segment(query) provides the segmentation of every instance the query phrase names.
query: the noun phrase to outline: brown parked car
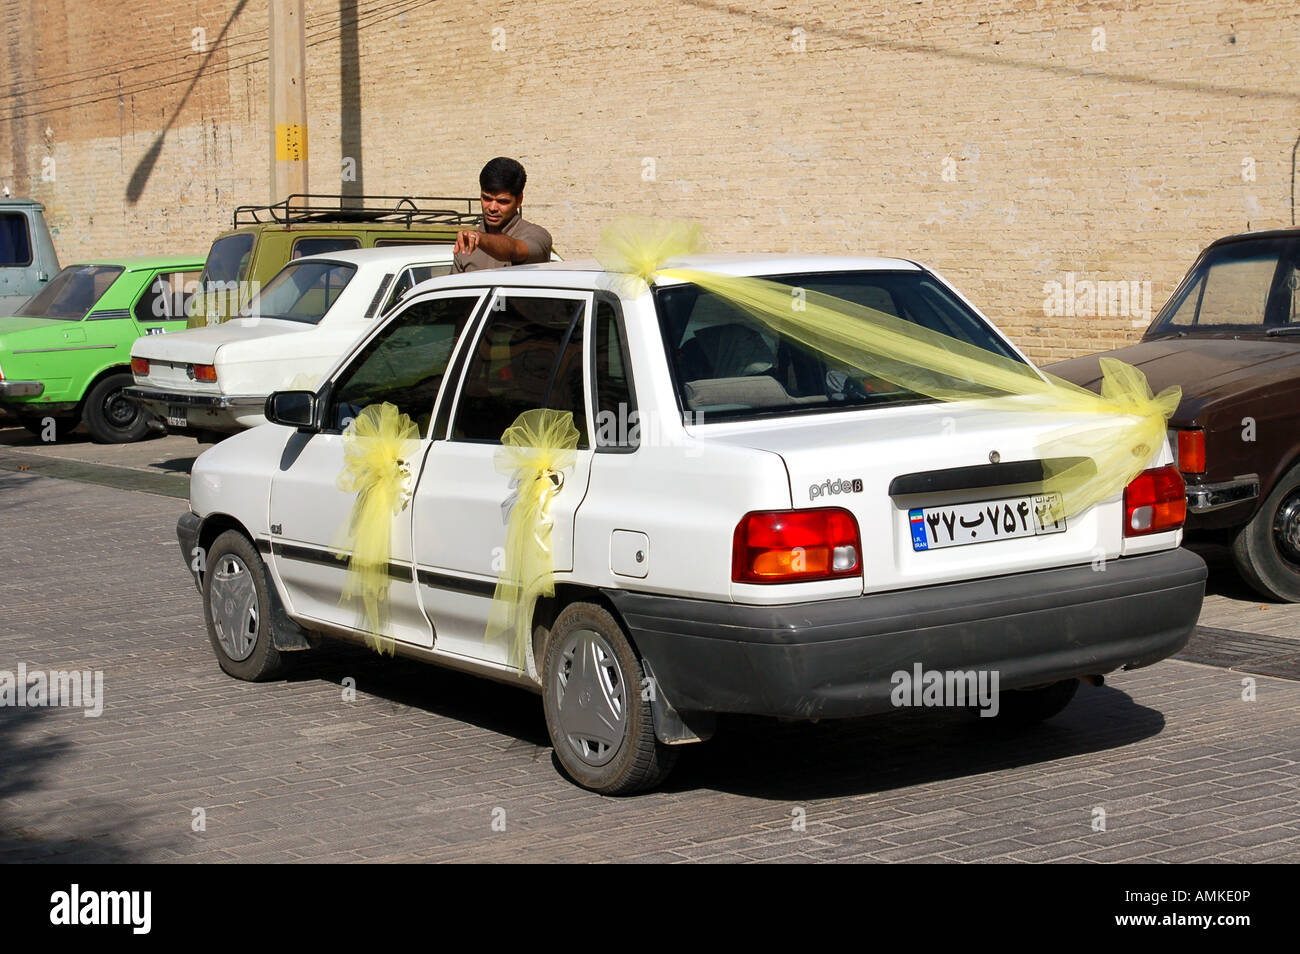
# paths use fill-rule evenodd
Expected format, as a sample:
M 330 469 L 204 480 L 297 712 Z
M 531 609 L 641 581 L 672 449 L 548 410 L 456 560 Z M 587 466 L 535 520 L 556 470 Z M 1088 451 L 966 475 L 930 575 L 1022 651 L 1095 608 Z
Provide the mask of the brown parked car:
M 1173 383 L 1182 386 L 1183 398 L 1170 423 L 1170 440 L 1186 482 L 1188 501 L 1185 540 L 1227 544 L 1243 578 L 1266 598 L 1300 602 L 1300 228 L 1235 235 L 1218 240 L 1206 248 L 1137 344 L 1108 353 L 1143 370 L 1155 392 Z M 1097 355 L 1063 361 L 1046 369 L 1064 378 L 1096 389 L 1100 375 Z

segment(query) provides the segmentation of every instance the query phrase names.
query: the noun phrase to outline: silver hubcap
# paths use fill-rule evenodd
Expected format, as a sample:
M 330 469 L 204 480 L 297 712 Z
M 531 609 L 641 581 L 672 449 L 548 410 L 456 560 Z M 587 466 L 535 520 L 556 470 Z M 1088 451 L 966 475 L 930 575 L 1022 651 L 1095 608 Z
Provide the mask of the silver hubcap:
M 1274 538 L 1280 554 L 1290 563 L 1300 565 L 1300 495 L 1294 494 L 1283 501 L 1277 512 L 1273 527 Z
M 566 742 L 582 761 L 593 766 L 605 765 L 616 755 L 622 743 L 627 717 L 626 687 L 613 650 L 599 634 L 589 630 L 578 630 L 568 636 L 560 651 L 560 662 L 553 676 L 559 726 Z
M 260 623 L 256 589 L 248 568 L 240 558 L 232 553 L 221 556 L 214 571 L 210 591 L 210 610 L 220 645 L 227 656 L 236 662 L 249 658 L 255 646 Z

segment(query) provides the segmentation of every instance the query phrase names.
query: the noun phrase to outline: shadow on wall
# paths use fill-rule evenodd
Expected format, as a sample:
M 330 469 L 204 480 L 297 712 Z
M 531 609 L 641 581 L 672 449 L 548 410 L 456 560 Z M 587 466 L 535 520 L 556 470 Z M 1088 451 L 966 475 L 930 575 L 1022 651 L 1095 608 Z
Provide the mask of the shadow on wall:
M 133 205 L 137 203 L 152 174 L 155 165 L 164 145 L 164 140 L 217 51 L 220 47 L 233 22 L 242 13 L 249 0 L 240 0 L 223 26 L 217 38 L 209 47 L 194 75 L 184 93 L 150 147 L 137 164 L 127 185 L 126 198 L 129 204 Z

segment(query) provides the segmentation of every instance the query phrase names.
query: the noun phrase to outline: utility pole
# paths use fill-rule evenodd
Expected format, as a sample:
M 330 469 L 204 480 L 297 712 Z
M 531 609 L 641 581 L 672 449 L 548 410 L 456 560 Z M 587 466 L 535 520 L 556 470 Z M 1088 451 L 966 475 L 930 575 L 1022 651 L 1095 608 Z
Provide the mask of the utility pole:
M 281 201 L 291 194 L 308 192 L 307 162 L 308 156 L 308 137 L 305 78 L 305 35 L 304 0 L 269 0 L 269 63 L 271 156 L 270 203 Z

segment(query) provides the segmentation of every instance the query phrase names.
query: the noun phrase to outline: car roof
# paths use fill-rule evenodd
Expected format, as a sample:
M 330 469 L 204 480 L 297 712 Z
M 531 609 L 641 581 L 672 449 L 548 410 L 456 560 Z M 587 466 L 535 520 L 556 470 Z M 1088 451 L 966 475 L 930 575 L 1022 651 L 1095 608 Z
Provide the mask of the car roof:
M 107 266 L 121 267 L 128 271 L 132 271 L 159 268 L 185 268 L 197 270 L 204 266 L 204 256 L 185 256 L 171 255 L 169 256 L 143 256 L 89 259 L 75 262 L 63 267 Z
M 683 256 L 671 259 L 664 267 L 703 270 L 731 276 L 760 276 L 823 272 L 879 271 L 922 271 L 919 263 L 899 258 L 768 253 L 704 254 Z M 433 278 L 416 286 L 407 296 L 421 291 L 470 285 L 501 284 L 546 286 L 560 284 L 595 288 L 606 276 L 603 266 L 592 259 L 509 267 L 509 275 L 498 275 L 498 270 L 474 271 Z M 656 284 L 668 285 L 681 283 L 679 279 L 664 277 Z
M 325 261 L 394 268 L 425 261 L 451 262 L 452 242 L 343 250 L 303 256 L 290 260 L 286 265 L 307 261 Z
M 1268 229 L 1249 231 L 1225 236 L 1211 242 L 1208 248 L 1240 241 L 1275 238 L 1293 238 L 1300 237 L 1300 227 L 1287 227 L 1289 228 Z

